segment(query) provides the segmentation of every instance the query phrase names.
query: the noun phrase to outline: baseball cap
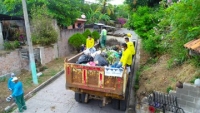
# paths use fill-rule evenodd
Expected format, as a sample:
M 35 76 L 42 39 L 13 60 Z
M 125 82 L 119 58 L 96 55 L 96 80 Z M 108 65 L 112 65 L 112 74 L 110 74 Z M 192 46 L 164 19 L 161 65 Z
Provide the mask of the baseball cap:
M 19 79 L 17 77 L 13 77 L 12 82 L 16 81 L 17 80 Z

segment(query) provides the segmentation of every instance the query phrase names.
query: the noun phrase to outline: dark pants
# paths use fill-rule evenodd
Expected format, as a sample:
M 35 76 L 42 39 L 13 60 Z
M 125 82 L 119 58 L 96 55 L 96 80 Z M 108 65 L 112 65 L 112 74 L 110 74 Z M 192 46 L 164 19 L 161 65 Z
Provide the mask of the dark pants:
M 26 104 L 25 106 L 24 94 L 22 94 L 13 98 L 15 98 L 15 103 L 16 103 L 18 108 L 21 113 L 22 111 L 27 109 Z

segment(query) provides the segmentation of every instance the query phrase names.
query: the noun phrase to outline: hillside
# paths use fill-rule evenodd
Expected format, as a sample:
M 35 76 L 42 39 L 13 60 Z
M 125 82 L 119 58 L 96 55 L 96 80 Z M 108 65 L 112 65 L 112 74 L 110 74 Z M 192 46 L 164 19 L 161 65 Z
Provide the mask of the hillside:
M 183 65 L 174 67 L 172 68 L 168 68 L 168 61 L 170 57 L 168 54 L 161 56 L 153 63 L 149 63 L 149 59 L 150 59 L 149 55 L 142 50 L 144 49 L 141 49 L 140 52 L 140 68 L 143 67 L 143 69 L 140 73 L 140 77 L 139 88 L 137 92 L 137 96 L 139 100 L 143 97 L 147 95 L 152 91 L 154 90 L 163 92 L 167 93 L 167 89 L 171 89 L 170 88 L 174 89 L 176 88 L 176 84 L 178 81 L 191 83 L 189 82 L 194 79 L 195 76 L 200 75 L 200 71 L 190 63 L 189 62 L 185 62 Z

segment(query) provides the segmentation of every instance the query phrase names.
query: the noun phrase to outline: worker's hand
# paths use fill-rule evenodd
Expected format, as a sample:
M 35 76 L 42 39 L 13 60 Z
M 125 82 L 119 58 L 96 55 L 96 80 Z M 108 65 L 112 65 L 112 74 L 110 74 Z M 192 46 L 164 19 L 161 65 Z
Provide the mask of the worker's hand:
M 123 69 L 126 69 L 126 66 L 122 66 Z

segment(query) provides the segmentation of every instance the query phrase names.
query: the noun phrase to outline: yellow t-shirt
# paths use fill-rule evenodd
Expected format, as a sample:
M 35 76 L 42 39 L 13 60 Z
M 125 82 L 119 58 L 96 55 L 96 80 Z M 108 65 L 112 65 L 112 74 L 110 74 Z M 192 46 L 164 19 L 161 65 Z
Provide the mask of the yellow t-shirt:
M 86 48 L 88 49 L 94 47 L 94 39 L 92 37 L 91 39 L 87 38 L 86 43 Z
M 133 42 L 127 42 L 127 47 L 129 48 L 127 48 L 131 53 L 133 56 L 135 54 L 135 50 Z
M 125 66 L 126 64 L 131 65 L 132 63 L 132 56 L 131 52 L 127 49 L 123 52 L 121 59 L 120 58 L 120 62 L 122 62 L 122 66 Z

